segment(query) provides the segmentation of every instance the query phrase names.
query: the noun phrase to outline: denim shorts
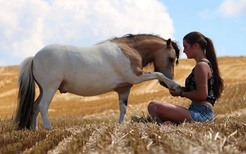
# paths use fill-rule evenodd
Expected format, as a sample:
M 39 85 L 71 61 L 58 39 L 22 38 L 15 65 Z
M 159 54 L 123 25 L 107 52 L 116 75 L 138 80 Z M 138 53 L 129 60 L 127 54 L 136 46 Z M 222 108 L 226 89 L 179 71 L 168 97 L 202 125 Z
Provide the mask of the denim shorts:
M 191 104 L 189 108 L 189 109 L 191 116 L 192 120 L 195 122 L 204 122 L 209 121 L 213 122 L 213 118 L 214 116 L 213 112 L 211 108 L 205 105 L 201 104 Z

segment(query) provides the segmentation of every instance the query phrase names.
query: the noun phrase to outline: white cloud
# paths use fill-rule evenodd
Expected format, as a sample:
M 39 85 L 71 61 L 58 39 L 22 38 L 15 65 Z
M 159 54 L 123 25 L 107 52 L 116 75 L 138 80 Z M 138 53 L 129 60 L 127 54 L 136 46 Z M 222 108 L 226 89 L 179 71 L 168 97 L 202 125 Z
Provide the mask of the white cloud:
M 45 15 L 49 8 L 45 2 L 37 0 L 23 0 L 19 1 L 11 0 L 6 1 L 0 1 L 0 31 L 1 38 L 0 45 L 0 52 L 4 52 L 9 57 L 4 57 L 4 61 L 11 61 L 5 58 L 11 58 L 12 56 L 16 58 L 15 56 L 22 58 L 32 55 L 40 48 L 44 45 L 44 41 L 42 37 L 43 36 L 42 31 L 44 30 L 42 26 L 43 26 L 43 20 L 45 19 Z
M 116 36 L 121 36 L 130 33 L 146 33 L 157 34 L 165 38 L 172 37 L 174 30 L 172 19 L 169 16 L 164 5 L 156 0 L 119 0 L 115 1 L 109 0 L 75 0 L 71 1 L 63 0 L 54 0 L 50 1 L 40 0 L 7 0 L 9 1 L 0 0 L 0 48 L 0 52 L 5 52 L 10 56 L 18 57 L 22 60 L 29 56 L 33 56 L 39 49 L 48 44 L 53 43 L 59 43 L 72 44 L 80 46 L 89 46 L 103 40 Z M 0 61 L 4 58 L 0 57 Z
M 242 15 L 246 15 L 246 0 L 224 0 L 224 2 L 220 5 L 218 9 L 221 14 L 227 17 L 238 16 Z

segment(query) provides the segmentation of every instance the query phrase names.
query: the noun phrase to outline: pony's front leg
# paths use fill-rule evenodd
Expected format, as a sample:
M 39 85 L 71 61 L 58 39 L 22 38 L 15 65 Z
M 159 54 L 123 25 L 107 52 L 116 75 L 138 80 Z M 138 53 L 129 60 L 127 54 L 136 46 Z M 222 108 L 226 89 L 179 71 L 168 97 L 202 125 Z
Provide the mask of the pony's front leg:
M 179 92 L 182 90 L 180 85 L 178 84 L 174 81 L 168 78 L 163 74 L 159 72 L 144 72 L 142 75 L 138 76 L 137 83 L 138 83 L 149 80 L 156 79 L 163 81 L 168 87 L 169 88 Z
M 169 88 L 176 91 L 181 92 L 182 89 L 180 85 L 173 80 L 172 80 L 168 78 L 164 75 L 162 74 L 160 79 L 159 80 L 163 81 L 168 87 Z
M 124 122 L 126 112 L 127 108 L 127 103 L 130 90 L 129 88 L 129 90 L 122 92 L 118 92 L 119 100 L 119 107 L 120 111 L 119 122 L 120 124 Z
M 181 92 L 182 89 L 180 85 L 173 80 L 172 80 L 168 78 L 163 74 L 158 72 L 151 72 L 151 74 L 157 74 L 159 80 L 163 81 L 168 87 L 169 88 L 176 91 Z

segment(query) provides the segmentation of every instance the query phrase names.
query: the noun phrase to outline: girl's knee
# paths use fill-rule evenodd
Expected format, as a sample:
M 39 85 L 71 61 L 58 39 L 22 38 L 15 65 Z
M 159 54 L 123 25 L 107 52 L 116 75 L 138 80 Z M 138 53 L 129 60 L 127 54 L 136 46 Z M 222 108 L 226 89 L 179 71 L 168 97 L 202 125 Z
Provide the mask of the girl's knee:
M 159 104 L 158 102 L 153 102 L 153 101 L 149 103 L 148 106 L 148 111 L 150 115 L 155 116 L 156 116 L 156 111 Z
M 155 106 L 159 104 L 159 102 L 151 101 L 148 106 Z
M 150 112 L 152 110 L 156 108 L 156 102 L 150 102 L 148 105 L 148 111 Z

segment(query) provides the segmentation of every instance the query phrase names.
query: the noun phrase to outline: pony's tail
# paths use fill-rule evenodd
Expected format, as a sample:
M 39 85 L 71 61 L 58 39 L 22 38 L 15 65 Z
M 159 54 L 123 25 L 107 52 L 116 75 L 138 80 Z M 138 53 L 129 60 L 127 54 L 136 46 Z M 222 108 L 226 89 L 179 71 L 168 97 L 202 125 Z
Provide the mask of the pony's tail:
M 33 57 L 29 57 L 31 58 L 28 58 L 22 62 L 20 72 L 18 79 L 19 88 L 18 97 L 18 102 L 16 114 L 15 121 L 17 125 L 18 129 L 30 129 L 33 112 L 33 107 L 35 96 L 35 80 L 33 76 L 32 69 Z

